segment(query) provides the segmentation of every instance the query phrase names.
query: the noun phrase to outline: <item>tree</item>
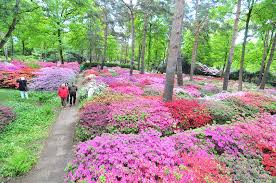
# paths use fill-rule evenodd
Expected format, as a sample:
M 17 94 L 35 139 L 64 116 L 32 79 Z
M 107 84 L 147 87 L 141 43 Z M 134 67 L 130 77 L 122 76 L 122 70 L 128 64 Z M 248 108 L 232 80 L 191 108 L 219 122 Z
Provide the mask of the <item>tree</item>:
M 265 86 L 267 79 L 271 64 L 272 64 L 274 56 L 275 49 L 276 43 L 276 34 L 274 34 L 273 43 L 271 48 L 270 53 L 269 59 L 265 69 L 264 76 L 263 74 L 262 80 L 260 85 L 260 89 L 264 89 L 265 87 Z
M 235 43 L 237 36 L 238 31 L 238 27 L 240 12 L 241 4 L 241 0 L 238 0 L 236 13 L 236 17 L 235 17 L 233 30 L 232 39 L 231 45 L 229 53 L 228 61 L 224 75 L 223 88 L 223 90 L 227 90 L 228 86 L 230 71 L 233 58 L 234 55 Z
M 244 38 L 242 46 L 242 53 L 240 63 L 239 78 L 238 87 L 238 91 L 242 91 L 242 87 L 243 77 L 244 64 L 245 50 L 247 41 L 249 25 L 251 16 L 255 2 L 255 0 L 247 0 L 248 4 L 248 9 L 249 7 L 248 13 L 246 15 L 246 22 L 245 29 Z
M 135 31 L 134 18 L 135 20 L 134 11 L 134 7 L 133 2 L 134 1 L 130 0 L 130 3 L 128 4 L 122 0 L 122 1 L 127 8 L 128 8 L 131 21 L 131 49 L 132 51 L 131 56 L 130 71 L 130 75 L 134 74 L 133 73 L 134 65 L 135 49 Z
M 144 16 L 144 20 L 143 35 L 142 45 L 141 56 L 141 68 L 140 73 L 143 74 L 144 74 L 145 60 L 145 54 L 146 44 L 147 28 L 148 20 L 148 16 L 145 12 Z
M 183 12 L 185 0 L 176 0 L 175 6 L 175 10 L 173 18 L 171 34 L 170 35 L 169 53 L 166 71 L 166 80 L 164 93 L 163 98 L 164 101 L 171 101 L 172 99 L 174 84 L 175 73 L 176 65 L 179 49 L 181 35 L 182 33 L 181 32 L 183 20 L 184 10 Z
M 8 30 L 5 34 L 4 36 L 0 41 L 0 49 L 3 48 L 3 47 L 8 40 L 12 34 L 12 33 L 15 29 L 16 25 L 18 21 L 19 10 L 20 6 L 20 0 L 16 0 L 16 2 L 14 8 L 14 12 L 11 24 L 9 26 Z

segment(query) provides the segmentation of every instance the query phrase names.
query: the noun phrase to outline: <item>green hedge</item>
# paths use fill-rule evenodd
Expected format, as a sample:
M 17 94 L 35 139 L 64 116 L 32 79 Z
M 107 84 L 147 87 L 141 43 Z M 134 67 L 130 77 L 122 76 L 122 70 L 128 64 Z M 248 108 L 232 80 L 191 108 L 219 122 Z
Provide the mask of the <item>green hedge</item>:
M 93 67 L 98 67 L 96 66 L 101 65 L 101 62 L 93 62 L 89 63 L 91 62 L 85 62 L 87 63 L 83 63 L 81 66 L 81 70 L 85 70 L 89 69 Z M 103 65 L 109 67 L 116 67 L 118 66 L 124 68 L 130 68 L 130 64 L 125 64 L 115 63 L 107 62 Z

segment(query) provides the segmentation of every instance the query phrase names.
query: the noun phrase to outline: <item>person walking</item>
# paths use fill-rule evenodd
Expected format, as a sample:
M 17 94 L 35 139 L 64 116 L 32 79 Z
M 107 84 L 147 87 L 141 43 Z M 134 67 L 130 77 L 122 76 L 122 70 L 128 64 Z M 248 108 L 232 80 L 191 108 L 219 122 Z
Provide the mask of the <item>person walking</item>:
M 65 84 L 63 84 L 59 87 L 58 91 L 58 95 L 61 99 L 61 103 L 63 107 L 66 107 L 66 101 L 69 94 L 68 88 L 67 88 Z
M 76 96 L 78 89 L 77 87 L 73 82 L 71 86 L 69 86 L 70 101 L 70 105 L 71 107 L 73 103 L 74 106 L 76 102 Z
M 68 92 L 69 90 L 69 83 L 65 83 L 66 88 L 67 86 Z M 67 99 L 66 97 L 66 102 L 69 103 L 69 93 Z
M 18 88 L 20 92 L 21 98 L 24 99 L 28 99 L 28 95 L 27 80 L 24 78 L 26 77 L 22 77 L 19 79 L 15 81 L 18 83 L 19 83 L 19 87 Z

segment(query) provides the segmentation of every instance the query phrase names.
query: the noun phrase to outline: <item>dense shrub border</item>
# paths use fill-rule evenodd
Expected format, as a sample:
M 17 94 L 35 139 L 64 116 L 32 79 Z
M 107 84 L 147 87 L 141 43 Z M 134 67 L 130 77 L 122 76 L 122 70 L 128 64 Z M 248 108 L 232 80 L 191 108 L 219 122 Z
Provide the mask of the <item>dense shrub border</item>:
M 13 109 L 16 114 L 16 119 L 6 127 L 4 131 L 0 135 L 0 182 L 6 182 L 8 178 L 18 176 L 28 172 L 37 161 L 43 145 L 42 141 L 48 137 L 48 130 L 50 126 L 54 121 L 56 114 L 57 108 L 59 105 L 59 101 L 55 93 L 45 92 L 30 92 L 28 100 L 21 100 L 19 92 L 16 90 L 0 89 L 0 103 Z

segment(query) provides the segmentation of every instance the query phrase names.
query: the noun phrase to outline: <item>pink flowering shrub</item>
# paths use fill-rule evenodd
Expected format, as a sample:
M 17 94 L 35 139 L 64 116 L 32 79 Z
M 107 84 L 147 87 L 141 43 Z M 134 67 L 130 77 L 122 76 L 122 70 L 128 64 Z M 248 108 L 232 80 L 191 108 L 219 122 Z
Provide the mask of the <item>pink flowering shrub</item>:
M 102 100 L 99 100 L 96 96 L 95 100 L 103 103 L 101 104 L 93 102 L 89 103 L 82 108 L 80 112 L 80 123 L 81 127 L 85 128 L 87 133 L 91 135 L 89 138 L 93 138 L 96 134 L 121 132 L 122 133 L 137 133 L 146 129 L 152 128 L 160 131 L 164 133 L 169 133 L 172 129 L 176 122 L 172 117 L 168 108 L 164 106 L 163 102 L 159 99 L 151 98 L 130 98 L 126 100 L 115 101 L 109 100 L 109 102 L 105 99 L 101 97 Z
M 56 68 L 55 67 L 65 68 L 72 69 L 76 74 L 80 72 L 80 66 L 78 62 L 65 62 L 64 64 L 49 62 L 39 62 L 39 64 L 41 68 L 49 67 L 53 68 L 52 67 Z
M 190 96 L 195 97 L 200 97 L 201 95 L 201 93 L 199 89 L 200 89 L 198 86 L 189 84 L 190 85 L 186 85 L 185 84 L 184 89 Z
M 69 83 L 73 81 L 74 80 L 76 76 L 75 72 L 71 69 L 66 68 L 54 67 L 46 67 L 41 69 L 35 74 L 39 75 L 37 77 L 31 80 L 31 84 L 29 86 L 30 89 L 35 90 L 40 90 L 53 91 L 57 90 L 60 85 L 67 82 Z

